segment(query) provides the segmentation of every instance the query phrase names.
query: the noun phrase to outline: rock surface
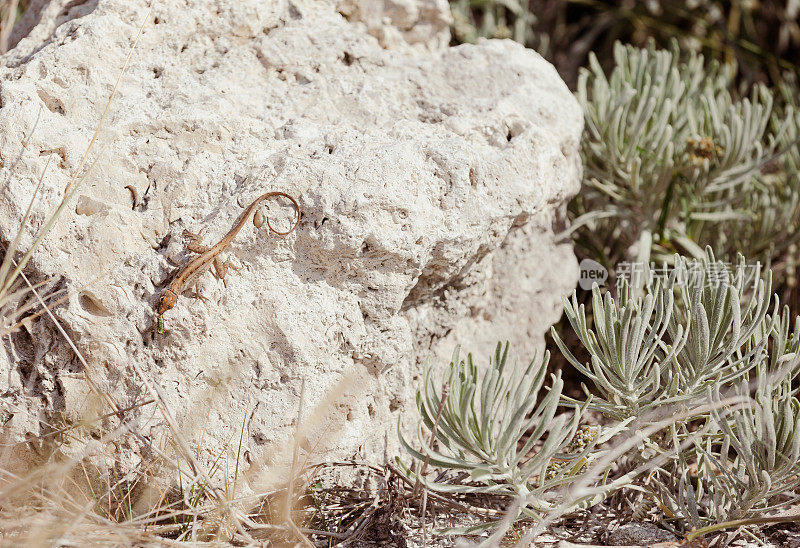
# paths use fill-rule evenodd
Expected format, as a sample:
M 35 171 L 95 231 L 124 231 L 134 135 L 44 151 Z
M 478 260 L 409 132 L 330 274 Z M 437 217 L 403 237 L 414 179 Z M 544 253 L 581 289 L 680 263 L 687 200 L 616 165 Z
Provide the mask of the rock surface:
M 675 535 L 653 523 L 647 522 L 641 523 L 629 523 L 621 526 L 610 534 L 608 541 L 609 545 L 616 546 L 648 546 L 660 543 L 676 542 L 677 539 Z
M 244 463 L 285 460 L 303 393 L 304 448 L 318 456 L 395 455 L 398 413 L 410 418 L 423 361 L 431 358 L 445 364 L 457 342 L 485 360 L 497 340 L 511 340 L 519 359 L 527 359 L 561 312 L 560 296 L 576 286 L 577 265 L 570 246 L 553 243 L 565 204 L 579 187 L 578 145 L 582 122 L 579 106 L 550 64 L 512 41 L 485 41 L 475 45 L 447 47 L 447 3 L 443 0 L 328 1 L 164 0 L 154 4 L 89 161 L 92 168 L 28 267 L 32 276 L 71 293 L 53 313 L 88 362 L 85 370 L 50 319 L 43 318 L 9 339 L 0 377 L 5 435 L 16 441 L 108 412 L 108 397 L 121 409 L 146 401 L 156 387 L 175 426 L 204 462 L 236 457 L 241 425 Z M 16 47 L 0 59 L 0 235 L 5 243 L 15 234 L 40 175 L 47 168 L 22 249 L 57 206 L 92 137 L 148 6 L 141 0 L 36 1 L 15 32 Z M 304 214 L 297 230 L 283 239 L 248 224 L 227 253 L 239 269 L 221 282 L 205 273 L 200 284 L 206 302 L 183 296 L 165 318 L 167 333 L 155 336 L 153 307 L 175 264 L 187 259 L 185 230 L 200 231 L 206 244 L 217 242 L 251 199 L 271 189 L 297 195 Z M 172 438 L 163 410 L 151 404 L 126 413 L 142 437 L 126 437 L 119 450 L 136 465 L 134 446 L 146 439 L 165 449 Z M 74 433 L 74 445 L 95 430 L 119 423 L 107 419 Z M 289 210 L 273 210 L 285 225 Z

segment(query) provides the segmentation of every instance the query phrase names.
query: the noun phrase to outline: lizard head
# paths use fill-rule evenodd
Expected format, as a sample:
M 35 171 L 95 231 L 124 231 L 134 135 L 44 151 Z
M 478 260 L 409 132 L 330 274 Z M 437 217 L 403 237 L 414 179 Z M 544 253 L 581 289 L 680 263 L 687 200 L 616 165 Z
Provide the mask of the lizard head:
M 173 291 L 169 289 L 165 289 L 160 298 L 158 304 L 157 308 L 157 312 L 159 316 L 163 315 L 164 313 L 174 307 L 177 300 L 177 295 Z

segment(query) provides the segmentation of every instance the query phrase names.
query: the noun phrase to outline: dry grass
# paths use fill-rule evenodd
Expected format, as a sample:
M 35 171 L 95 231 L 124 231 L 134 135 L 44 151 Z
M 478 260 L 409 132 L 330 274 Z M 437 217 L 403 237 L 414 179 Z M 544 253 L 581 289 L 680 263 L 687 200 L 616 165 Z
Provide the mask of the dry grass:
M 0 54 L 7 52 L 9 48 L 9 42 L 11 33 L 15 22 L 23 15 L 29 4 L 29 0 L 0 0 Z
M 127 417 L 132 408 L 106 414 L 54 432 L 52 443 L 44 463 L 19 476 L 8 470 L 8 453 L 21 445 L 42 449 L 42 438 L 20 443 L 6 443 L 0 462 L 0 530 L 4 539 L 18 546 L 59 545 L 81 545 L 90 537 L 93 545 L 186 545 L 230 543 L 252 547 L 266 541 L 274 545 L 327 545 L 364 539 L 401 541 L 407 532 L 401 518 L 411 521 L 417 505 L 411 502 L 413 486 L 391 467 L 380 468 L 365 463 L 347 462 L 308 464 L 313 454 L 299 450 L 305 431 L 315 426 L 312 421 L 322 420 L 353 379 L 346 379 L 304 420 L 300 420 L 292 441 L 285 445 L 293 455 L 289 476 L 274 489 L 264 489 L 244 495 L 244 487 L 264 482 L 264 475 L 280 472 L 264 463 L 254 463 L 247 472 L 229 474 L 234 467 L 222 454 L 208 467 L 194 458 L 200 449 L 187 444 L 159 393 L 147 379 L 142 379 L 155 397 L 135 407 L 157 405 L 171 429 L 172 440 L 161 448 L 135 430 L 138 424 Z M 119 448 L 138 445 L 141 461 L 132 469 Z M 239 468 L 240 445 L 235 454 L 235 470 Z M 297 419 L 302 419 L 302 397 Z

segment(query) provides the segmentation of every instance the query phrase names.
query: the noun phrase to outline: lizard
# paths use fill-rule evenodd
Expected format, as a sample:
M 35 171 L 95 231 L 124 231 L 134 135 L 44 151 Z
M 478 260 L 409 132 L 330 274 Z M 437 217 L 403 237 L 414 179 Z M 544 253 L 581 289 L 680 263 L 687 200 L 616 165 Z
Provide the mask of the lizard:
M 222 262 L 219 256 L 229 245 L 261 203 L 265 200 L 277 197 L 283 197 L 289 200 L 295 209 L 296 217 L 294 224 L 285 232 L 278 231 L 270 223 L 267 216 L 266 223 L 270 231 L 281 236 L 291 233 L 299 224 L 301 213 L 299 205 L 294 198 L 285 193 L 276 191 L 266 193 L 255 199 L 237 218 L 228 232 L 214 246 L 204 246 L 200 241 L 200 236 L 184 231 L 192 239 L 187 246 L 188 250 L 199 254 L 177 271 L 169 284 L 162 292 L 159 298 L 156 310 L 157 314 L 157 333 L 164 334 L 164 324 L 163 315 L 175 305 L 178 298 L 185 288 L 197 282 L 201 275 L 214 266 L 214 276 L 224 281 L 224 275 L 230 266 L 230 259 Z M 202 295 L 198 292 L 198 297 L 202 299 Z

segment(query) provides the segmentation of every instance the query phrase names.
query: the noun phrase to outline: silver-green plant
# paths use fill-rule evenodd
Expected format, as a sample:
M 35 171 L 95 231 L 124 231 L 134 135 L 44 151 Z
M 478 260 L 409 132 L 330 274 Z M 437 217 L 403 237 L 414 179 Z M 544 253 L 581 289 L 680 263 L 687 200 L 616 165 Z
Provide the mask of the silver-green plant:
M 781 507 L 799 499 L 791 494 L 800 484 L 800 404 L 791 385 L 796 382 L 800 358 L 800 318 L 796 318 L 794 334 L 789 334 L 789 308 L 774 321 L 766 320 L 770 330 L 763 335 L 770 338 L 769 357 L 762 353 L 751 356 L 753 374 L 741 380 L 732 387 L 720 384 L 709 387 L 709 401 L 713 403 L 709 417 L 710 432 L 695 443 L 689 454 L 697 464 L 697 477 L 693 485 L 689 478 L 686 456 L 676 461 L 678 474 L 669 473 L 660 477 L 681 476 L 681 482 L 670 489 L 664 482 L 656 481 L 665 503 L 678 516 L 688 521 L 692 528 L 697 529 L 716 523 L 747 519 Z M 741 403 L 730 409 L 720 403 L 729 394 L 739 397 Z
M 790 493 L 800 485 L 800 401 L 791 395 L 791 385 L 783 379 L 776 382 L 759 377 L 759 381 L 763 381 L 763 385 L 758 387 L 747 406 L 728 412 L 717 407 L 712 415 L 722 434 L 714 450 L 703 453 L 708 457 L 701 461 L 708 469 L 704 475 L 715 484 L 712 495 L 716 495 L 718 509 L 712 512 L 717 518 L 724 516 L 726 520 L 740 519 L 785 505 L 787 501 L 782 499 L 778 505 L 771 504 L 776 496 Z M 750 394 L 750 385 L 745 382 L 739 389 L 739 394 Z M 731 452 L 735 455 L 732 462 L 728 463 L 726 458 Z M 714 399 L 720 400 L 718 389 Z
M 658 509 L 682 531 L 714 531 L 786 504 L 800 484 L 800 402 L 797 397 L 800 368 L 800 317 L 793 320 L 788 307 L 781 311 L 771 292 L 771 275 L 739 256 L 735 264 L 721 262 L 708 247 L 702 259 L 674 258 L 672 266 L 648 267 L 631 283 L 619 278 L 616 297 L 594 286 L 592 296 L 593 326 L 585 306 L 575 296 L 564 300 L 566 316 L 591 358 L 583 364 L 554 332 L 560 351 L 594 385 L 583 400 L 563 395 L 560 375 L 554 375 L 551 388 L 540 398 L 548 357 L 522 368 L 508 365 L 508 349 L 499 346 L 483 375 L 470 357 L 461 362 L 457 350 L 448 369 L 438 381 L 430 367 L 416 399 L 421 421 L 415 444 L 399 437 L 418 465 L 401 468 L 409 477 L 434 491 L 461 496 L 478 494 L 507 497 L 509 512 L 504 526 L 525 516 L 546 523 L 555 515 L 599 501 L 613 491 L 628 487 L 645 510 Z M 604 414 L 606 425 L 583 430 L 586 440 L 575 434 L 586 408 Z M 434 479 L 424 470 L 429 465 L 443 471 Z M 556 414 L 560 406 L 573 408 L 572 414 Z
M 767 263 L 777 277 L 781 298 L 786 302 L 791 302 L 797 287 L 797 267 L 799 258 L 797 236 L 800 229 L 800 144 L 800 89 L 793 78 L 789 78 L 779 87 L 780 100 L 776 102 L 771 119 L 772 132 L 776 135 L 778 158 L 764 166 L 750 185 L 740 195 L 741 209 L 747 216 L 734 222 L 722 220 L 705 222 L 704 230 L 709 240 L 719 252 L 740 251 L 752 259 L 759 259 Z
M 671 50 L 641 49 L 617 44 L 614 50 L 615 65 L 608 78 L 594 55 L 579 77 L 577 96 L 586 114 L 586 132 L 583 143 L 585 188 L 571 206 L 577 229 L 576 242 L 598 260 L 611 267 L 621 261 L 634 259 L 639 240 L 651 242 L 649 255 L 658 261 L 671 260 L 675 250 L 700 258 L 705 244 L 711 244 L 720 256 L 731 257 L 739 250 L 752 258 L 764 258 L 749 246 L 735 248 L 742 243 L 734 230 L 763 212 L 762 241 L 781 233 L 786 226 L 769 220 L 767 204 L 774 200 L 793 202 L 796 191 L 789 190 L 782 195 L 765 193 L 764 168 L 780 152 L 792 145 L 790 133 L 797 126 L 793 118 L 773 116 L 773 96 L 767 88 L 756 85 L 748 98 L 739 99 L 731 92 L 733 68 L 713 63 L 706 65 L 702 56 L 691 53 L 682 58 L 676 45 Z M 754 203 L 762 204 L 754 211 Z
M 746 375 L 753 362 L 752 357 L 763 352 L 767 337 L 753 337 L 758 333 L 769 332 L 772 327 L 765 324 L 771 300 L 771 278 L 760 279 L 759 267 L 748 268 L 742 255 L 734 265 L 716 260 L 709 247 L 701 260 L 675 256 L 673 268 L 644 269 L 640 287 L 632 287 L 626 278 L 618 278 L 618 295 L 616 299 L 595 285 L 592 292 L 593 328 L 584 305 L 579 303 L 575 291 L 570 301 L 564 298 L 565 315 L 580 341 L 590 354 L 590 361 L 585 364 L 576 358 L 553 328 L 552 335 L 563 355 L 594 384 L 597 394 L 590 406 L 617 421 L 632 418 L 661 417 L 658 408 L 677 404 L 689 405 L 705 399 L 708 387 L 732 382 Z
M 800 317 L 792 321 L 788 307 L 780 313 L 777 296 L 772 311 L 771 272 L 762 275 L 759 265 L 747 265 L 741 254 L 734 265 L 718 261 L 708 247 L 702 260 L 674 257 L 674 266 L 660 271 L 646 268 L 637 285 L 631 286 L 624 278 L 619 280 L 617 299 L 593 287 L 594 328 L 590 328 L 586 311 L 575 295 L 565 303 L 566 316 L 591 357 L 589 364 L 580 363 L 554 331 L 554 338 L 565 357 L 592 381 L 596 395 L 589 405 L 615 421 L 630 418 L 635 429 L 681 414 L 662 434 L 644 440 L 638 451 L 629 455 L 638 464 L 659 455 L 661 461 L 653 467 L 648 484 L 636 485 L 686 531 L 753 517 L 786 504 L 786 496 L 800 485 L 800 402 L 796 399 L 800 359 Z
M 766 369 L 758 369 L 755 392 L 751 399 L 752 386 L 745 380 L 731 392 L 740 397 L 741 402 L 731 410 L 723 405 L 719 386 L 710 389 L 710 401 L 718 403 L 711 408 L 709 424 L 713 427 L 668 467 L 653 477 L 657 495 L 662 505 L 688 529 L 699 529 L 715 524 L 748 519 L 796 502 L 800 497 L 793 493 L 800 484 L 800 402 L 792 393 L 791 382 L 784 379 L 769 378 Z
M 532 360 L 526 368 L 508 364 L 509 347 L 498 344 L 494 358 L 482 374 L 469 354 L 466 361 L 459 359 L 459 348 L 455 350 L 450 366 L 437 381 L 433 367 L 428 367 L 423 386 L 417 393 L 417 406 L 421 419 L 416 443 L 411 443 L 399 432 L 400 442 L 418 463 L 416 470 L 397 462 L 408 476 L 433 491 L 451 494 L 486 494 L 507 497 L 519 507 L 512 518 L 526 517 L 538 519 L 542 513 L 558 505 L 560 488 L 592 461 L 594 445 L 608 439 L 609 432 L 597 432 L 578 443 L 575 437 L 585 406 L 579 406 L 571 412 L 558 414 L 563 384 L 559 374 L 552 375 L 552 382 L 545 394 L 539 395 L 544 382 L 549 355 Z M 420 470 L 420 465 L 467 472 L 469 482 L 458 482 L 447 476 L 429 480 Z
M 771 326 L 771 332 L 763 335 L 771 337 L 771 350 L 766 367 L 766 372 L 774 377 L 796 378 L 800 372 L 800 316 L 796 316 L 793 321 L 789 307 L 785 306 L 779 318 L 773 322 L 768 322 Z M 800 390 L 800 386 L 793 390 L 792 395 L 796 395 Z
M 762 280 L 760 265 L 747 265 L 744 257 L 740 254 L 735 265 L 716 260 L 711 249 L 707 248 L 705 257 L 701 260 L 676 257 L 666 290 L 679 296 L 670 324 L 670 333 L 675 336 L 685 334 L 685 343 L 675 357 L 676 383 L 682 393 L 700 395 L 707 387 L 724 385 L 743 377 L 756 362 L 753 358 L 764 351 L 766 337 L 752 337 L 761 329 L 771 329 L 771 325 L 765 323 L 772 298 L 771 271 Z
M 659 285 L 654 293 L 640 298 L 632 296 L 627 281 L 621 279 L 619 296 L 616 300 L 608 293 L 603 294 L 597 284 L 592 289 L 592 307 L 595 328 L 591 328 L 584 305 L 578 303 L 577 294 L 573 293 L 571 300 L 563 299 L 566 316 L 580 341 L 591 355 L 590 363 L 583 364 L 573 354 L 553 328 L 552 335 L 562 353 L 572 365 L 592 381 L 598 394 L 590 405 L 612 419 L 620 421 L 646 413 L 658 402 L 669 397 L 669 382 L 665 387 L 664 380 L 670 376 L 670 361 L 684 343 L 683 332 L 676 333 L 670 342 L 667 339 L 674 301 L 672 293 L 663 291 Z

